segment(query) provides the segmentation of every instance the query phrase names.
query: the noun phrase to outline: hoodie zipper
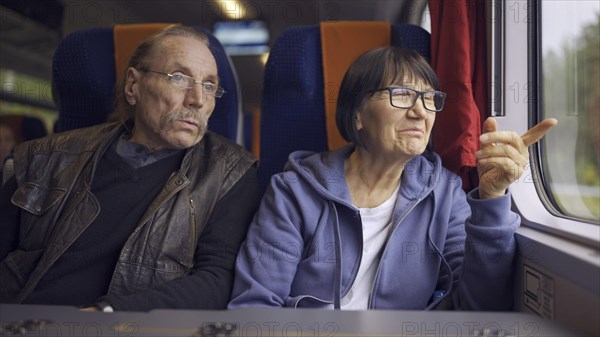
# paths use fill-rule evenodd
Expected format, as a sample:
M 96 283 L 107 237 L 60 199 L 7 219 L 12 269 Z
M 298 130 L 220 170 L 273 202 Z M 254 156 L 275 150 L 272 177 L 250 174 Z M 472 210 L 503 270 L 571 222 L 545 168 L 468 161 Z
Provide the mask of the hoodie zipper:
M 375 278 L 372 285 L 371 284 L 371 289 L 369 299 L 368 309 L 372 309 L 373 294 L 376 283 L 377 284 L 380 273 L 381 263 L 387 251 L 390 242 L 389 238 L 391 238 L 393 234 L 410 213 L 423 199 L 418 198 L 410 208 L 403 214 L 401 218 L 397 223 L 397 224 L 389 234 L 384 249 L 383 253 L 381 254 L 381 258 L 378 265 Z

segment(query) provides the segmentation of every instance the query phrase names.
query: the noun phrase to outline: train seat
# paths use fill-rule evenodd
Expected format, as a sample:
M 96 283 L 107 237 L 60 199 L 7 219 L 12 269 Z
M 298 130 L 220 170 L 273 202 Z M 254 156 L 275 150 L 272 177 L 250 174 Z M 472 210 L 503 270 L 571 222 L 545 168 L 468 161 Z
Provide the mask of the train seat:
M 6 115 L 0 115 L 0 124 L 5 124 L 9 126 L 15 135 L 15 140 L 17 144 L 26 141 L 47 136 L 48 132 L 44 123 L 40 118 L 27 115 L 16 115 L 8 114 Z
M 318 25 L 292 27 L 282 32 L 272 47 L 265 69 L 263 98 L 261 110 L 260 133 L 260 185 L 263 193 L 272 174 L 282 171 L 289 154 L 296 150 L 306 150 L 319 152 L 334 148 L 344 144 L 335 127 L 335 106 L 337 99 L 337 93 L 343 75 L 353 60 L 365 51 L 383 45 L 395 45 L 416 50 L 430 62 L 430 35 L 426 30 L 414 25 L 365 22 L 331 22 Z M 331 67 L 336 68 L 333 72 L 329 71 Z
M 114 85 L 130 54 L 141 40 L 162 28 L 168 24 L 128 24 L 105 28 L 94 28 L 73 32 L 64 38 L 55 51 L 53 62 L 53 80 L 54 98 L 59 110 L 59 116 L 55 128 L 56 133 L 105 122 L 113 110 L 114 92 Z M 209 129 L 232 140 L 237 141 L 238 119 L 241 114 L 241 105 L 236 71 L 230 59 L 217 39 L 207 30 L 201 27 L 193 27 L 208 36 L 211 50 L 216 59 L 221 85 L 226 92 L 224 96 L 218 99 L 214 112 L 209 121 Z M 135 44 L 122 42 L 123 39 L 136 40 Z
M 25 141 L 47 136 L 48 131 L 43 121 L 36 116 L 20 115 L 7 114 L 3 115 L 0 115 L 0 125 L 6 125 L 12 132 L 14 136 L 14 143 L 17 145 Z M 14 169 L 12 155 L 12 147 L 5 158 L 5 154 L 0 155 L 0 186 L 2 186 L 14 172 Z

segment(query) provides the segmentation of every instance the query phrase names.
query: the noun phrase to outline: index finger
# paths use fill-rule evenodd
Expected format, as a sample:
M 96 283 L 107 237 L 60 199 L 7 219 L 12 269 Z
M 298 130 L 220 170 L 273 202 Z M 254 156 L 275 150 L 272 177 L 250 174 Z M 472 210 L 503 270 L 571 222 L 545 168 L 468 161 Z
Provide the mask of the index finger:
M 521 138 L 526 146 L 528 147 L 534 144 L 538 141 L 553 127 L 559 122 L 553 118 L 549 118 L 545 119 L 530 129 L 521 136 Z

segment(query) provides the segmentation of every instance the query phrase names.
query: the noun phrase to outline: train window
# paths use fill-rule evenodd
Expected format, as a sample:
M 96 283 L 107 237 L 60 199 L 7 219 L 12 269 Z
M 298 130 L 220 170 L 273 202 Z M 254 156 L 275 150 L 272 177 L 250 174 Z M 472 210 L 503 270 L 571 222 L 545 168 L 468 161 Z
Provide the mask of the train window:
M 58 116 L 52 95 L 52 87 L 50 81 L 24 74 L 10 69 L 0 68 L 0 81 L 1 85 L 0 92 L 0 115 L 22 115 L 35 117 L 41 120 L 49 134 L 53 130 L 53 126 Z
M 566 216 L 597 223 L 600 219 L 600 45 L 600 2 L 595 1 L 539 1 L 539 23 L 540 35 L 538 61 L 540 66 L 538 75 L 541 85 L 538 92 L 540 96 L 538 104 L 541 119 L 552 117 L 559 119 L 559 125 L 547 135 L 541 151 L 543 159 L 540 163 L 542 175 L 547 194 L 556 211 Z
M 215 23 L 213 31 L 214 35 L 221 43 L 228 55 L 261 55 L 266 53 L 270 50 L 268 46 L 269 40 L 269 31 L 264 21 L 219 21 Z

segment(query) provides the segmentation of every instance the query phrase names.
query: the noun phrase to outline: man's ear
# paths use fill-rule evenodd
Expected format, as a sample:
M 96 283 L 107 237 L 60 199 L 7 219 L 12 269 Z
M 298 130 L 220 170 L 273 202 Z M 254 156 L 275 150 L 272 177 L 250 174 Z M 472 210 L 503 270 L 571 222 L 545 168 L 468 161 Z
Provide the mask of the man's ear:
M 138 90 L 139 82 L 141 78 L 141 73 L 136 69 L 132 67 L 129 67 L 126 72 L 125 76 L 127 77 L 125 79 L 124 94 L 127 101 L 130 105 L 135 105 L 139 99 L 138 94 Z

